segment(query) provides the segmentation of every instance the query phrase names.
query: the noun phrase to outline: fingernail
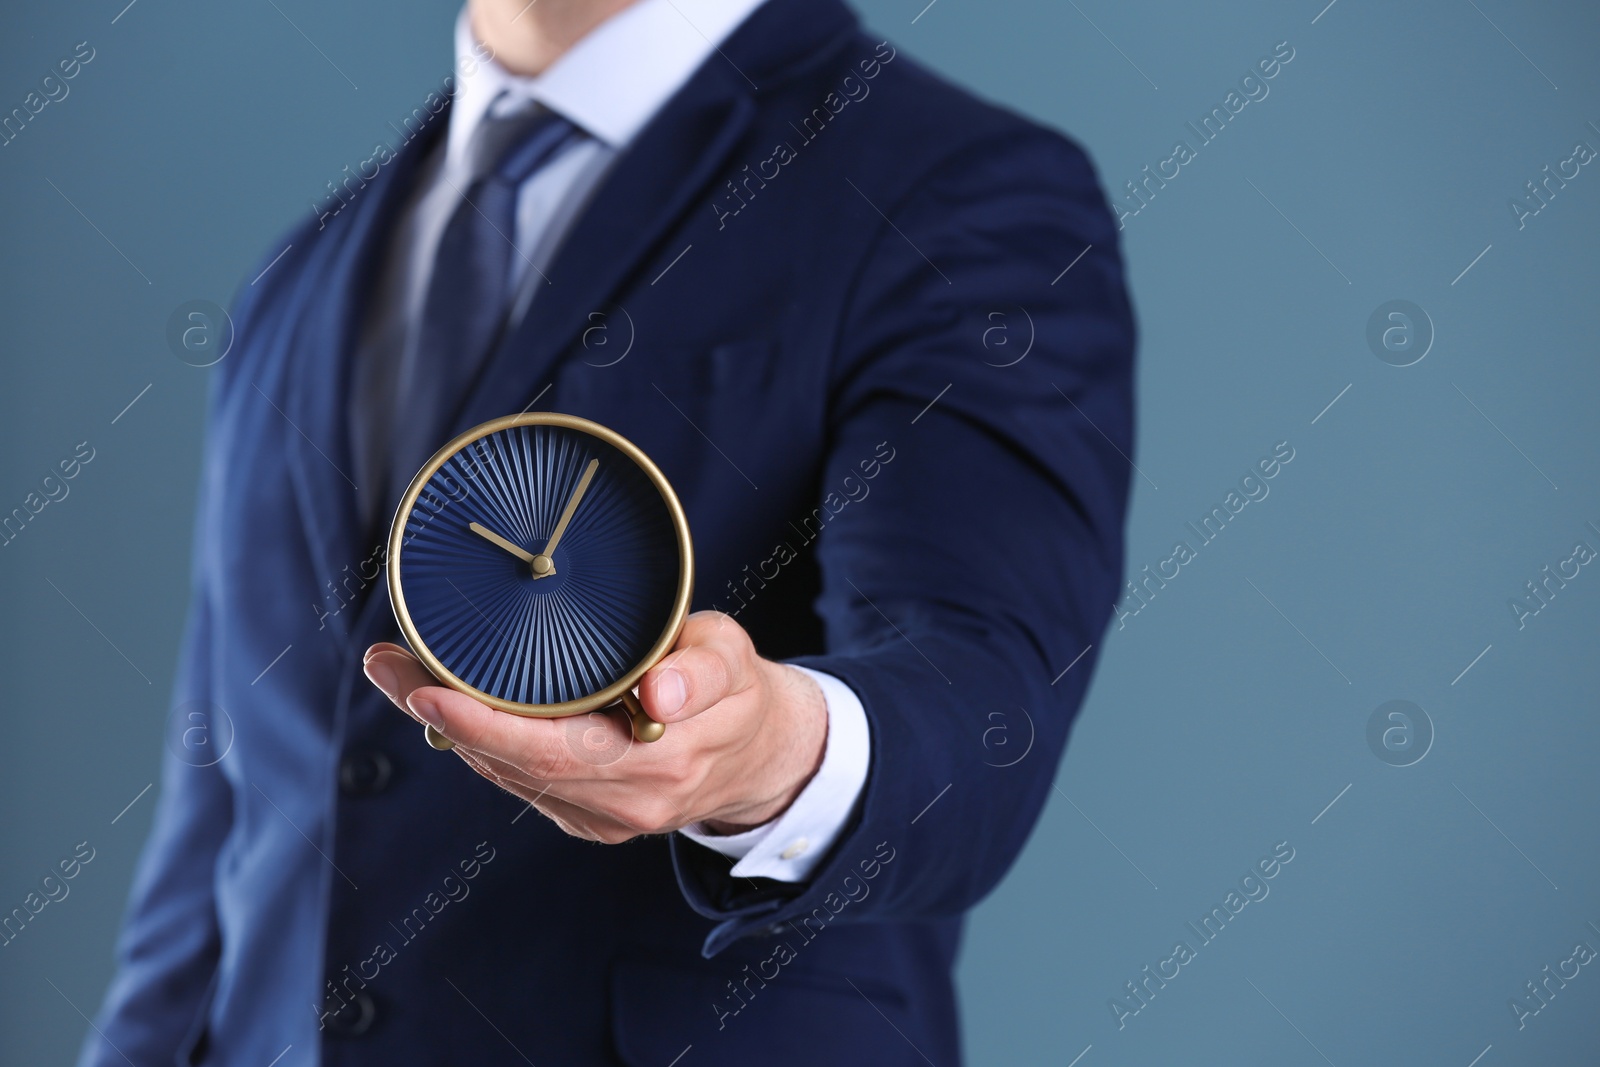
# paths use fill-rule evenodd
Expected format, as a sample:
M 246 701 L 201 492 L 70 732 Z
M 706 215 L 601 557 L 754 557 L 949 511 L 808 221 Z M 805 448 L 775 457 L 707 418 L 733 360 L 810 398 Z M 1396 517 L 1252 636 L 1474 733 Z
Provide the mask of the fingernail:
M 658 678 L 656 689 L 658 695 L 657 704 L 658 713 L 667 717 L 675 717 L 685 704 L 687 696 L 686 685 L 683 675 L 679 670 L 669 668 L 663 671 Z
M 431 698 L 424 696 L 419 693 L 414 693 L 406 702 L 411 711 L 437 730 L 443 732 L 444 720 L 437 705 Z
M 364 664 L 364 672 L 371 682 L 381 690 L 392 700 L 398 691 L 398 683 L 397 676 L 393 670 L 380 662 L 370 661 Z

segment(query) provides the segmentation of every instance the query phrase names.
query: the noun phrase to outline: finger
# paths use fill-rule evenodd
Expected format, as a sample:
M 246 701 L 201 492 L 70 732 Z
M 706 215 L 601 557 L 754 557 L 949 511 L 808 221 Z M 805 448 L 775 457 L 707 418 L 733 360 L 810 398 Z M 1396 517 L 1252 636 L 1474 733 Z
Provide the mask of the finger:
M 478 753 L 457 746 L 451 750 L 480 776 L 527 802 L 536 806 L 547 800 L 553 801 L 565 799 L 552 792 L 553 782 L 535 780 L 511 766 Z
M 457 746 L 518 769 L 521 773 L 541 782 L 587 777 L 591 769 L 570 751 L 557 720 L 527 717 L 501 712 L 455 690 L 434 686 L 427 686 L 410 691 L 405 707 L 415 718 L 430 725 Z
M 597 712 L 581 718 L 550 720 L 523 718 L 489 709 L 476 700 L 440 686 L 408 650 L 383 642 L 368 650 L 365 670 L 370 680 L 384 692 L 394 704 L 420 724 L 429 725 L 450 739 L 458 748 L 465 747 L 494 762 L 497 774 L 484 774 L 503 784 L 514 781 L 537 792 L 552 780 L 539 772 L 560 773 L 565 780 L 618 777 L 620 773 L 603 771 L 625 758 L 634 747 L 631 734 L 620 712 L 610 716 Z M 432 719 L 433 712 L 452 707 L 469 718 L 458 722 L 483 722 L 486 728 L 475 731 Z M 556 744 L 565 745 L 565 758 L 551 754 Z M 504 729 L 488 729 L 499 721 Z M 513 752 L 507 750 L 506 745 L 520 746 Z M 473 714 L 479 709 L 487 714 L 480 716 Z M 417 695 L 427 689 L 425 698 Z
M 616 843 L 637 835 L 637 831 L 627 830 L 612 820 L 554 795 L 547 787 L 537 788 L 521 783 L 521 775 L 506 776 L 503 765 L 480 755 L 474 755 L 457 746 L 453 751 L 479 775 L 525 802 L 555 823 L 562 831 L 570 836 L 599 843 Z
M 688 617 L 675 651 L 641 679 L 638 695 L 649 717 L 664 723 L 685 720 L 701 713 L 733 694 L 744 691 L 751 683 L 754 652 L 747 633 L 728 616 L 718 612 L 700 612 Z
M 481 776 L 524 801 L 554 822 L 567 835 L 599 843 L 621 843 L 643 832 L 603 813 L 557 795 L 547 783 L 538 788 L 523 783 L 524 776 L 514 772 L 508 775 L 505 766 L 490 758 L 468 752 L 457 746 L 454 750 L 459 757 Z
M 608 844 L 617 844 L 642 836 L 669 833 L 686 824 L 680 818 L 654 817 L 645 818 L 615 812 L 547 794 L 537 801 L 530 801 L 540 812 L 550 818 L 569 834 Z M 658 805 L 647 805 L 653 809 Z
M 439 724 L 417 714 L 410 702 L 411 695 L 422 688 L 442 688 L 437 680 L 410 651 L 392 643 L 379 643 L 368 649 L 364 663 L 364 671 L 371 682 L 382 691 L 396 706 L 421 722 L 439 728 Z
M 640 832 L 597 813 L 548 796 L 534 805 L 544 816 L 552 820 L 564 832 L 571 836 L 594 842 L 608 844 L 619 844 L 641 835 Z
M 419 722 L 431 726 L 457 744 L 497 756 L 506 769 L 523 766 L 525 775 L 537 776 L 534 767 L 518 764 L 507 746 L 516 746 L 516 751 L 525 751 L 529 743 L 516 727 L 532 725 L 534 721 L 502 714 L 465 695 L 440 686 L 437 681 L 409 651 L 392 644 L 381 643 L 368 650 L 364 666 L 367 676 L 398 707 Z
M 368 679 L 386 695 L 398 708 L 410 714 L 406 701 L 412 691 L 427 686 L 438 686 L 438 682 L 410 651 L 392 643 L 379 643 L 368 649 L 364 664 L 364 670 Z
M 538 778 L 521 767 L 490 754 L 458 744 L 452 749 L 479 773 L 531 802 L 536 802 L 546 795 L 563 797 L 580 784 L 570 780 L 560 780 L 559 788 L 556 780 Z
M 565 795 L 572 800 L 571 789 L 579 784 L 625 781 L 632 767 L 645 757 L 645 746 L 635 744 L 626 714 L 616 705 L 608 709 L 546 721 L 541 730 L 557 734 L 571 762 L 562 780 L 566 786 Z M 503 776 L 515 779 L 536 790 L 547 787 L 551 782 L 535 776 L 531 768 L 507 761 L 502 755 L 474 749 L 468 743 L 457 746 L 490 763 Z M 632 761 L 627 767 L 622 765 L 631 757 Z
M 545 798 L 554 798 L 633 827 L 636 832 L 656 832 L 657 823 L 669 822 L 681 814 L 681 809 L 666 806 L 671 803 L 647 774 L 643 780 L 631 779 L 625 775 L 614 775 L 604 768 L 592 769 L 586 764 L 574 764 L 569 775 L 560 779 L 539 779 L 523 767 L 478 750 L 457 744 L 453 749 L 479 773 L 531 802 L 538 803 Z M 654 797 L 661 797 L 662 803 L 650 803 Z
M 476 773 L 532 805 L 558 823 L 569 834 L 605 843 L 619 843 L 640 835 L 669 833 L 688 823 L 688 815 L 664 793 L 656 789 L 623 782 L 567 780 L 556 782 L 533 779 L 522 768 L 457 744 L 454 750 Z

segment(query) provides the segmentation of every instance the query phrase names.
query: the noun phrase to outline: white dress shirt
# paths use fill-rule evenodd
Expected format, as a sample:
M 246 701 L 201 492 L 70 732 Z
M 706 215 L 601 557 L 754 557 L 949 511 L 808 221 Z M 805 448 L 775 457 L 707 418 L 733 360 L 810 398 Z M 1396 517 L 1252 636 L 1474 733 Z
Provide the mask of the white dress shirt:
M 634 137 L 763 0 L 638 0 L 591 31 L 538 76 L 524 78 L 504 70 L 475 39 L 465 8 L 456 23 L 456 86 L 444 142 L 420 168 L 417 183 L 399 220 L 358 352 L 356 394 L 375 419 L 368 441 L 384 442 L 393 423 L 395 359 L 416 359 L 415 343 L 438 243 L 468 184 L 467 157 L 471 137 L 484 117 L 520 110 L 532 101 L 567 118 L 582 132 L 567 148 L 533 174 L 519 189 L 510 301 L 512 324 L 519 320 L 539 293 L 562 242 L 610 167 Z M 803 882 L 844 829 L 866 784 L 871 736 L 859 697 L 837 677 L 806 670 L 820 685 L 827 705 L 828 731 L 820 769 L 785 813 L 763 826 L 732 836 L 714 835 L 697 826 L 683 829 L 684 836 L 735 860 L 732 875 Z M 365 484 L 380 484 L 381 455 L 358 439 L 357 450 Z

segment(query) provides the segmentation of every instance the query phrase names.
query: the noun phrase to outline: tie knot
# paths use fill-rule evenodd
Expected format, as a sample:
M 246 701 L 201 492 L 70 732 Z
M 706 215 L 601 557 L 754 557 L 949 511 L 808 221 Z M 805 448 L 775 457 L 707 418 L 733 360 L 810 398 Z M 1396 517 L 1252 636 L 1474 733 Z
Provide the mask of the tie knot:
M 474 182 L 492 176 L 514 187 L 518 186 L 565 144 L 575 132 L 575 127 L 562 116 L 538 104 L 502 117 L 486 113 L 474 134 L 468 154 L 471 178 Z

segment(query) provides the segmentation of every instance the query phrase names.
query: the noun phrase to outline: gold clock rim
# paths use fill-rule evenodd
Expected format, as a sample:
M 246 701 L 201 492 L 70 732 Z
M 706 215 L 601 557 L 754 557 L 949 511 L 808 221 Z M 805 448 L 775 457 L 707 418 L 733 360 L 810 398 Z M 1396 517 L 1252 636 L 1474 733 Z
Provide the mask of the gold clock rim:
M 580 417 L 553 412 L 535 412 L 500 417 L 472 427 L 443 445 L 412 479 L 396 510 L 389 536 L 386 569 L 390 603 L 408 645 L 435 678 L 444 684 L 498 710 L 527 717 L 554 718 L 580 714 L 614 704 L 673 648 L 686 620 L 693 587 L 693 550 L 687 519 L 677 495 L 659 468 L 637 445 L 610 428 Z M 645 473 L 666 503 L 677 537 L 680 561 L 678 586 L 667 624 L 644 658 L 615 682 L 589 697 L 551 704 L 528 704 L 497 697 L 482 691 L 454 675 L 426 645 L 410 615 L 400 580 L 400 564 L 406 523 L 423 488 L 444 463 L 474 441 L 503 430 L 530 425 L 555 426 L 586 433 L 611 445 L 626 455 Z

